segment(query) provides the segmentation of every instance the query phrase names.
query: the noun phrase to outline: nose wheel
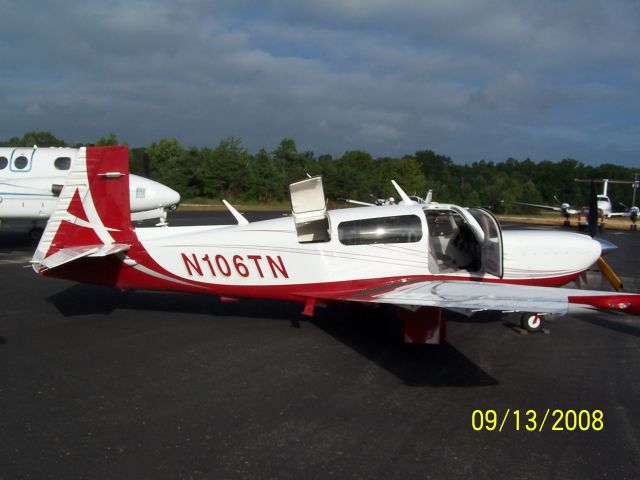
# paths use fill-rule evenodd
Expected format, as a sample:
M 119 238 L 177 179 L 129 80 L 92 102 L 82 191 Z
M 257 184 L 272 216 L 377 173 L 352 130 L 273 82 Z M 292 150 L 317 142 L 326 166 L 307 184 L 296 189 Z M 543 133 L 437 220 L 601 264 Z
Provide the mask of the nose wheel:
M 539 332 L 543 330 L 543 319 L 541 314 L 524 313 L 521 317 L 520 322 L 522 328 L 528 332 Z

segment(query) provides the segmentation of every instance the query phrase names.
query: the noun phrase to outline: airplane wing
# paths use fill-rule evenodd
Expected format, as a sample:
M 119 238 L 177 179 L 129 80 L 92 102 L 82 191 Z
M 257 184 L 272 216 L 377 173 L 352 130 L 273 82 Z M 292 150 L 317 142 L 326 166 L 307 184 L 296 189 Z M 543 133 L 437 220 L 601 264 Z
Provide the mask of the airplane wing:
M 561 207 L 545 205 L 534 204 L 522 202 L 514 201 L 509 201 L 508 203 L 516 204 L 526 206 L 543 209 L 550 210 L 558 212 L 562 212 L 563 211 Z M 579 210 L 569 208 L 565 211 L 569 214 L 576 215 L 579 213 Z
M 607 216 L 610 217 L 628 217 L 632 214 L 628 211 L 626 212 L 612 212 Z
M 448 309 L 485 310 L 540 313 L 562 315 L 566 314 L 571 306 L 620 311 L 628 313 L 640 313 L 640 295 L 587 290 L 531 286 L 469 281 L 447 281 L 437 280 L 395 284 L 380 288 L 355 292 L 333 294 L 331 299 L 369 303 L 380 303 L 408 307 L 432 306 Z M 316 298 L 323 298 L 322 293 Z
M 338 199 L 349 203 L 364 206 L 376 206 L 375 204 L 368 202 L 361 201 L 350 199 L 344 198 L 346 199 Z

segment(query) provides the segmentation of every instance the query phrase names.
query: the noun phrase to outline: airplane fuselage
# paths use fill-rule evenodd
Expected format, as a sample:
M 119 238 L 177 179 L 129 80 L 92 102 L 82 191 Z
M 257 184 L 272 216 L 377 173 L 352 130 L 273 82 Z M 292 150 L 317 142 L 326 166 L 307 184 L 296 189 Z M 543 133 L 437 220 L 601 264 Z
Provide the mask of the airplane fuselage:
M 481 256 L 474 262 L 469 260 L 453 245 L 459 232 L 442 232 L 439 225 L 429 227 L 428 218 L 434 212 L 417 205 L 370 208 L 366 207 L 329 211 L 329 233 L 327 241 L 300 243 L 293 216 L 240 225 L 153 228 L 139 228 L 134 231 L 138 242 L 128 253 L 128 260 L 115 275 L 104 275 L 108 268 L 94 268 L 97 277 L 84 279 L 124 288 L 140 288 L 140 274 L 144 274 L 149 288 L 220 294 L 226 296 L 295 299 L 312 296 L 315 291 L 347 291 L 372 285 L 433 279 L 463 280 L 547 286 L 557 286 L 569 283 L 596 261 L 600 254 L 600 244 L 587 236 L 570 232 L 504 231 L 501 240 L 504 262 L 502 277 L 487 272 L 480 247 L 474 253 Z M 398 218 L 410 218 L 415 222 L 412 234 L 394 243 L 377 243 L 374 231 L 359 230 L 363 241 L 356 243 L 344 236 L 344 226 L 354 222 L 380 221 L 381 228 Z M 439 204 L 438 216 L 448 211 L 446 205 Z M 86 259 L 97 264 L 103 259 Z M 451 243 L 441 248 L 445 240 Z
M 610 200 L 608 196 L 604 195 L 598 195 L 597 198 L 597 207 L 602 210 L 604 216 L 608 218 L 611 216 L 612 210 L 612 205 Z

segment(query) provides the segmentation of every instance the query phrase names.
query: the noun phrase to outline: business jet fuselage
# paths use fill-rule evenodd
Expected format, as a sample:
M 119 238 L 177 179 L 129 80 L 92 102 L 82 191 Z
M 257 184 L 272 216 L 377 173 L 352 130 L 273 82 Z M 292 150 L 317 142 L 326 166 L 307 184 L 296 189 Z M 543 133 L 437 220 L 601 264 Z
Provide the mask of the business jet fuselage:
M 45 221 L 52 213 L 57 203 L 59 194 L 73 168 L 79 150 L 74 148 L 11 148 L 0 148 L 0 220 L 6 225 L 17 219 L 30 220 L 29 228 L 36 237 L 41 231 L 38 220 Z M 140 176 L 130 175 L 129 194 L 132 217 L 134 221 L 158 218 L 163 222 L 166 217 L 166 209 L 175 207 L 180 202 L 180 196 L 177 192 L 162 184 Z

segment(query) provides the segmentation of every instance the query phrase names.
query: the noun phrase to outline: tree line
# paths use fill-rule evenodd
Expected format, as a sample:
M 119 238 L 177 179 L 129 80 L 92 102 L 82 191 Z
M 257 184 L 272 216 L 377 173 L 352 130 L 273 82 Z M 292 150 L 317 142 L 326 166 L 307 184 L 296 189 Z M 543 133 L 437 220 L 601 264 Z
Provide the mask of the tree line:
M 500 213 L 521 213 L 527 208 L 507 203 L 511 201 L 552 204 L 558 200 L 579 207 L 588 202 L 589 185 L 575 182 L 575 178 L 602 178 L 632 180 L 637 169 L 608 163 L 593 166 L 568 158 L 559 162 L 523 160 L 509 158 L 502 162 L 480 160 L 469 164 L 457 164 L 448 156 L 427 149 L 399 157 L 374 158 L 367 152 L 358 150 L 348 151 L 336 158 L 330 155 L 316 155 L 310 151 L 299 152 L 292 138 L 284 138 L 274 150 L 261 149 L 256 153 L 250 153 L 239 138 L 231 137 L 222 140 L 214 147 L 185 147 L 176 139 L 163 139 L 148 146 L 129 149 L 131 172 L 162 182 L 180 192 L 184 202 L 218 201 L 224 198 L 230 201 L 249 203 L 266 203 L 283 202 L 289 200 L 288 185 L 309 175 L 323 175 L 325 195 L 331 200 L 350 198 L 364 201 L 397 195 L 389 180 L 395 179 L 407 193 L 423 196 L 432 188 L 434 201 L 470 206 L 487 206 Z M 71 146 L 48 132 L 28 132 L 22 138 L 14 137 L 0 143 L 1 146 Z M 632 189 L 627 185 L 610 185 L 610 193 L 614 201 L 631 203 Z M 95 141 L 94 145 L 116 145 L 120 142 L 113 133 Z

